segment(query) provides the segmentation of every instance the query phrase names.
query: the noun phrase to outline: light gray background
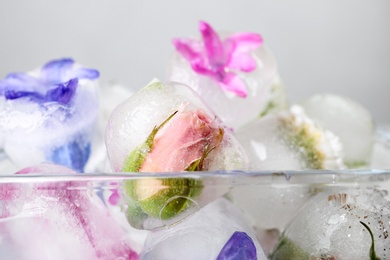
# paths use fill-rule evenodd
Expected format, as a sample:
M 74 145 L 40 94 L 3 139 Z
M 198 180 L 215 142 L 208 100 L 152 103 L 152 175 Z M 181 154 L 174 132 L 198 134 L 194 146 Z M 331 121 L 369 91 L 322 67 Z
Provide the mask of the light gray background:
M 29 1 L 3 1 L 0 8 L 0 77 L 2 78 L 9 72 L 31 70 L 53 58 L 72 57 L 81 63 L 100 70 L 103 84 L 113 80 L 137 89 L 149 82 L 154 77 L 164 78 L 166 63 L 173 49 L 171 39 L 177 36 L 198 35 L 198 21 L 201 19 L 210 22 L 217 30 L 240 31 L 251 31 L 260 33 L 278 61 L 280 73 L 285 83 L 291 101 L 295 102 L 318 92 L 330 92 L 351 97 L 370 109 L 378 123 L 390 123 L 390 1 L 386 0 L 364 1 L 360 0 L 280 0 L 268 1 L 194 0 L 190 1 L 178 0 L 133 1 L 129 0 L 72 0 L 56 1 L 33 0 Z

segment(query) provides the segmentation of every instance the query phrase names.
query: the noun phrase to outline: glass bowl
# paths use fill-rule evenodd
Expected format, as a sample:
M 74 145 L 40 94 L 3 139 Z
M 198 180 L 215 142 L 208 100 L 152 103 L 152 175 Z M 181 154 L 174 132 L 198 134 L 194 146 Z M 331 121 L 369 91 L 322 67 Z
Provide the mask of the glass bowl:
M 353 251 L 361 251 L 370 259 L 372 251 L 383 259 L 390 258 L 389 239 L 386 230 L 390 228 L 390 170 L 365 170 L 322 171 L 318 170 L 298 171 L 237 172 L 232 171 L 184 173 L 67 174 L 55 173 L 48 175 L 31 174 L 25 175 L 1 175 L 0 180 L 0 253 L 3 259 L 268 259 L 349 259 Z M 234 251 L 238 258 L 229 258 Z

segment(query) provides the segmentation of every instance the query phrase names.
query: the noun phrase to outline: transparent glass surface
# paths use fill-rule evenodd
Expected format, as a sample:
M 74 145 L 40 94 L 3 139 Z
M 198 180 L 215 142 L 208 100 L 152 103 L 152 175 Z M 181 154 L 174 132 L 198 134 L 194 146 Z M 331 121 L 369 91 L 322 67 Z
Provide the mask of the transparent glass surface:
M 363 251 L 368 260 L 372 241 L 367 230 L 371 230 L 375 239 L 374 251 L 386 260 L 390 240 L 386 231 L 390 224 L 390 170 L 372 170 L 324 171 L 242 172 L 156 173 L 90 174 L 65 175 L 58 172 L 50 175 L 4 175 L 0 177 L 0 255 L 6 259 L 155 259 L 153 251 L 174 252 L 181 259 L 174 238 L 193 228 L 190 224 L 201 214 L 210 214 L 201 221 L 202 225 L 193 224 L 198 233 L 206 232 L 220 223 L 212 221 L 221 211 L 229 218 L 230 206 L 240 215 L 239 220 L 228 224 L 211 235 L 215 246 L 206 253 L 215 250 L 216 254 L 210 254 L 210 259 L 216 259 L 228 237 L 219 242 L 218 235 L 231 227 L 243 228 L 246 234 L 251 234 L 257 249 L 257 260 L 266 255 L 271 259 L 285 259 L 286 255 L 296 253 L 296 259 L 318 259 L 312 257 L 329 257 L 321 259 L 343 259 L 335 257 L 360 245 L 348 244 L 350 248 L 336 246 L 342 242 L 331 242 L 327 245 L 324 241 L 306 248 L 299 244 L 303 237 L 293 237 L 300 232 L 293 231 L 297 216 L 302 219 L 316 209 L 316 201 L 321 200 L 327 206 L 364 208 L 366 214 L 354 222 L 365 231 L 363 239 L 366 247 Z M 318 231 L 316 237 L 332 236 L 328 231 L 342 226 L 333 225 L 336 212 L 328 219 L 324 220 L 327 226 L 326 232 Z M 206 212 L 215 203 L 219 203 L 223 197 L 224 210 Z M 185 243 L 188 256 L 192 255 L 191 246 L 196 250 L 199 244 Z M 298 228 L 309 237 L 312 226 Z M 371 192 L 368 197 L 373 199 L 364 199 L 367 191 Z M 360 223 L 366 220 L 368 229 Z M 208 221 L 212 227 L 207 227 Z M 344 259 L 349 259 L 347 254 Z

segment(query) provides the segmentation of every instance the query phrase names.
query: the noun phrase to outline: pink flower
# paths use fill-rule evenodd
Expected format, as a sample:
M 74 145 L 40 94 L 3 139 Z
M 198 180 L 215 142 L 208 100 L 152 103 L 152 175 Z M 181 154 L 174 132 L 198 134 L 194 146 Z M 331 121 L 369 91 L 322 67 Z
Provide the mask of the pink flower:
M 234 71 L 246 72 L 247 73 L 253 71 L 256 67 L 256 62 L 250 52 L 257 48 L 263 43 L 263 39 L 259 34 L 251 33 L 240 33 L 234 34 L 222 41 L 210 25 L 200 20 L 199 29 L 202 35 L 202 41 L 191 39 L 174 39 L 173 42 L 177 51 L 188 61 L 195 72 L 201 75 L 207 76 L 214 80 L 221 88 L 232 92 L 241 97 L 247 97 L 247 90 L 244 82 Z
M 184 111 L 180 110 L 155 134 L 152 148 L 139 170 L 141 172 L 178 172 L 191 169 L 195 164 L 199 166 L 192 169 L 202 169 L 203 160 L 212 150 L 220 145 L 223 135 L 223 129 L 218 127 L 215 121 L 201 110 L 191 111 Z

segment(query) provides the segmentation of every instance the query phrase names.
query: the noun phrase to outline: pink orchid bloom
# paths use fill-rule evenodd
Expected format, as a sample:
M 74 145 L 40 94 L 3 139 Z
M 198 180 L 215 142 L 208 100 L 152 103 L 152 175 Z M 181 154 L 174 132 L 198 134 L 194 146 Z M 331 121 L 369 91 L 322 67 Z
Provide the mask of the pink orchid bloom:
M 153 148 L 146 158 L 139 172 L 178 172 L 183 171 L 195 161 L 200 159 L 208 149 L 210 150 L 219 146 L 222 140 L 223 134 L 223 129 L 219 128 L 216 122 L 201 110 L 193 111 L 179 111 L 159 130 L 155 137 Z
M 221 88 L 232 92 L 241 97 L 247 97 L 247 90 L 244 81 L 233 71 L 250 72 L 256 68 L 256 62 L 250 52 L 256 49 L 263 43 L 263 39 L 259 34 L 251 33 L 238 33 L 230 36 L 222 41 L 210 25 L 200 20 L 199 29 L 202 35 L 202 41 L 191 39 L 174 39 L 173 43 L 177 51 L 188 61 L 195 72 L 201 75 L 207 76 L 214 80 Z

